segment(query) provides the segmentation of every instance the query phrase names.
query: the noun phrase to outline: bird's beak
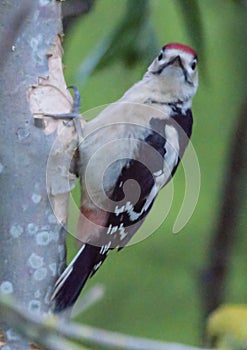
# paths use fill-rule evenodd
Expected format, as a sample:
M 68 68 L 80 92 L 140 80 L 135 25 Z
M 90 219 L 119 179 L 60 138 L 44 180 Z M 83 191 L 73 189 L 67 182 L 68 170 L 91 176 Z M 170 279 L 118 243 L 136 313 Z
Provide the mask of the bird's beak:
M 170 64 L 174 66 L 180 66 L 183 70 L 184 68 L 180 57 L 179 55 L 177 56 L 170 61 L 169 64 Z
M 184 76 L 185 80 L 188 84 L 193 86 L 194 85 L 192 81 L 190 80 L 187 72 L 184 66 L 180 56 L 179 55 L 177 56 L 170 61 L 169 64 L 175 67 L 180 67 L 182 69 Z

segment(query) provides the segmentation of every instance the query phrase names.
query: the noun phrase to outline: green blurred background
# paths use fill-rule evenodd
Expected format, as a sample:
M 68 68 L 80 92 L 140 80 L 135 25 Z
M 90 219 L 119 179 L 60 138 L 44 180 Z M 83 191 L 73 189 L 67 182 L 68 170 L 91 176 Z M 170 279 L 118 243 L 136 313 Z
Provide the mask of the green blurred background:
M 127 0 L 97 0 L 89 13 L 76 21 L 66 33 L 64 40 L 64 60 L 67 85 L 75 84 L 79 87 L 83 101 L 81 109 L 83 113 L 92 108 L 115 101 L 134 83 L 142 77 L 147 67 L 163 45 L 172 41 L 185 43 L 198 50 L 199 60 L 200 80 L 199 89 L 193 104 L 194 126 L 192 141 L 199 160 L 201 172 L 201 187 L 199 199 L 193 216 L 180 233 L 172 234 L 172 228 L 184 195 L 184 173 L 181 166 L 174 179 L 174 198 L 171 209 L 166 220 L 150 237 L 139 243 L 126 248 L 119 253 L 113 252 L 99 271 L 87 284 L 86 290 L 99 282 L 105 286 L 105 294 L 103 299 L 81 315 L 77 320 L 95 326 L 132 335 L 197 345 L 201 344 L 204 322 L 203 299 L 204 295 L 200 277 L 208 258 L 210 243 L 218 223 L 224 187 L 229 166 L 232 141 L 243 103 L 246 97 L 247 13 L 246 1 L 222 0 L 193 1 L 159 0 L 151 0 L 143 21 L 147 24 L 139 35 L 134 38 L 131 29 L 123 38 L 123 31 L 115 29 L 125 16 Z M 228 271 L 223 302 L 245 303 L 247 298 L 246 248 L 247 244 L 245 199 L 246 185 L 242 186 L 242 205 L 234 233 L 234 243 L 228 264 Z M 103 62 L 98 70 L 83 82 L 81 65 L 88 56 L 95 57 L 105 43 L 105 38 L 115 30 L 118 47 L 137 45 L 145 47 L 140 56 L 136 55 L 123 60 L 124 50 L 117 48 L 108 65 Z M 153 209 L 150 220 L 157 220 L 162 203 L 166 197 L 167 190 L 163 189 L 157 204 Z M 68 239 L 68 260 L 72 258 L 77 248 L 71 235 Z M 146 1 L 132 0 L 136 7 L 147 5 Z M 73 198 L 79 203 L 79 193 L 78 188 L 73 191 Z M 131 40 L 124 42 L 128 34 Z

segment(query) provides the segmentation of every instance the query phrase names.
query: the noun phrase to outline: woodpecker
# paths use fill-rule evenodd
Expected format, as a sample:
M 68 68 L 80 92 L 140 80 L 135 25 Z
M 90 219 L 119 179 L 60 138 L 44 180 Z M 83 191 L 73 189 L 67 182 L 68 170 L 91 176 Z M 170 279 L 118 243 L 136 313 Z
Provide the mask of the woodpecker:
M 57 313 L 73 306 L 86 282 L 99 268 L 103 263 L 110 251 L 115 248 L 119 250 L 126 246 L 147 216 L 160 189 L 166 185 L 173 176 L 184 153 L 192 133 L 193 120 L 191 111 L 192 99 L 198 88 L 197 53 L 189 46 L 178 43 L 169 43 L 162 48 L 159 54 L 151 64 L 141 80 L 134 85 L 117 101 L 111 104 L 99 113 L 97 117 L 87 123 L 83 132 L 83 139 L 79 146 L 80 162 L 78 169 L 82 190 L 81 198 L 80 217 L 78 224 L 78 236 L 82 242 L 82 246 L 75 257 L 57 280 L 52 298 L 53 310 Z

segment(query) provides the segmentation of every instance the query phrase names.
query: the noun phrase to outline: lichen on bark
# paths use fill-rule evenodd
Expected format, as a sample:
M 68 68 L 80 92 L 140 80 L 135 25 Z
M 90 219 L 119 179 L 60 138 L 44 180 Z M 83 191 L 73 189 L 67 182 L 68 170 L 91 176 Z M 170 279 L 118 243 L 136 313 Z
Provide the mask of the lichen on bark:
M 22 1 L 12 0 L 0 2 L 0 53 L 5 58 L 0 71 L 0 103 L 1 107 L 0 128 L 1 147 L 0 152 L 0 198 L 1 204 L 0 223 L 0 292 L 12 295 L 17 303 L 32 312 L 42 314 L 48 312 L 50 299 L 54 284 L 65 263 L 65 241 L 66 231 L 64 227 L 67 220 L 67 205 L 70 188 L 74 186 L 75 176 L 64 170 L 73 154 L 76 142 L 76 134 L 73 126 L 65 128 L 62 121 L 44 117 L 44 113 L 65 113 L 71 111 L 72 99 L 63 77 L 61 38 L 62 34 L 60 1 Z M 5 331 L 1 338 L 2 346 L 9 350 L 19 349 L 29 349 L 29 341 L 21 338 L 10 325 L 4 324 L 4 316 L 0 311 L 0 328 Z M 54 167 L 47 187 L 47 164 L 52 147 L 57 139 L 59 146 L 56 155 L 65 155 L 65 164 L 52 163 Z M 67 180 L 69 176 L 69 187 L 64 185 Z M 52 160 L 61 161 L 61 156 Z M 57 213 L 54 213 L 53 207 L 57 207 Z

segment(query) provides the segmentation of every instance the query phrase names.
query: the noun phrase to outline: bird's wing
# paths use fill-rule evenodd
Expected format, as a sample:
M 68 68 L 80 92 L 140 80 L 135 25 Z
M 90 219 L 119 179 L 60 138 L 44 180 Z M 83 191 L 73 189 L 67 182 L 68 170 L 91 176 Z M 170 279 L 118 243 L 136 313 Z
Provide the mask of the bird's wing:
M 187 138 L 183 141 L 183 132 L 178 131 L 176 126 L 164 120 L 157 118 L 151 119 L 149 129 L 144 131 L 143 126 L 136 134 L 137 143 L 133 158 L 120 159 L 110 165 L 106 171 L 105 178 L 108 184 L 111 180 L 111 175 L 114 168 L 118 167 L 118 176 L 109 194 L 109 198 L 113 204 L 111 212 L 107 212 L 99 210 L 88 216 L 86 220 L 90 223 L 96 217 L 100 222 L 101 211 L 104 223 L 98 242 L 90 238 L 90 231 L 86 242 L 72 261 L 65 270 L 57 282 L 55 291 L 52 298 L 55 302 L 54 310 L 58 312 L 69 306 L 73 305 L 88 278 L 94 274 L 102 264 L 106 258 L 108 253 L 111 249 L 117 248 L 121 249 L 128 243 L 135 233 L 142 224 L 150 210 L 160 188 L 164 186 L 174 174 L 188 141 L 187 140 L 191 132 L 192 123 L 185 121 L 185 118 L 180 116 L 177 121 L 185 131 Z M 187 123 L 184 129 L 182 123 Z

